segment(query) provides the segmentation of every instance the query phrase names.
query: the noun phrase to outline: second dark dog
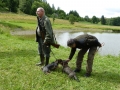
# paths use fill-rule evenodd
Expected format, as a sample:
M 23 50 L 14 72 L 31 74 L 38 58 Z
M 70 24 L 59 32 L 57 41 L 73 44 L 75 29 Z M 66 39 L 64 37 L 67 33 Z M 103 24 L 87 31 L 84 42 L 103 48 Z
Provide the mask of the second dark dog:
M 42 69 L 44 73 L 50 73 L 51 70 L 55 70 L 58 66 L 58 64 L 59 64 L 63 61 L 61 59 L 57 59 L 57 60 L 43 67 Z
M 80 82 L 80 81 L 76 75 L 76 74 L 69 66 L 67 61 L 66 60 L 62 60 L 61 64 L 63 67 L 62 71 L 68 74 L 69 77 L 74 79 L 79 82 Z

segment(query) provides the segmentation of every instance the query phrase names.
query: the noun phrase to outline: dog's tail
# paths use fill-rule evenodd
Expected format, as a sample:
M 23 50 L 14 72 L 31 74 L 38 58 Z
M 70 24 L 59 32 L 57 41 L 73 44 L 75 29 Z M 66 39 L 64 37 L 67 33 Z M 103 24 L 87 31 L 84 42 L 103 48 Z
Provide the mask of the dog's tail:
M 74 75 L 74 79 L 78 82 L 80 82 L 80 81 L 76 75 Z

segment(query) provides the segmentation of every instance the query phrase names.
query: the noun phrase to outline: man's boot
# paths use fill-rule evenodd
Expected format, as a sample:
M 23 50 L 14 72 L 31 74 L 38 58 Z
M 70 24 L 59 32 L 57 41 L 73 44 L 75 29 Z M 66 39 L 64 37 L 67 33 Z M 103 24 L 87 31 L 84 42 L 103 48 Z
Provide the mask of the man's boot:
M 40 54 L 40 63 L 37 63 L 36 66 L 43 65 L 44 65 L 44 54 Z
M 85 76 L 86 77 L 90 77 L 91 75 L 91 73 L 85 73 L 84 77 Z
M 46 61 L 45 66 L 49 64 L 49 57 L 46 57 Z

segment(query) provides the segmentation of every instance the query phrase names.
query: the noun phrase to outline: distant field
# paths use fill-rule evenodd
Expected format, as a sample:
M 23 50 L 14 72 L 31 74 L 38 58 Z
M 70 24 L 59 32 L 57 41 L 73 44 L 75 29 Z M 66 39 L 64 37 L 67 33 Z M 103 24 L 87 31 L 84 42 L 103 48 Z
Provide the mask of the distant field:
M 19 14 L 7 13 L 0 13 L 0 24 L 2 25 L 9 26 L 15 28 L 20 28 L 26 30 L 35 30 L 37 23 L 36 16 L 32 16 L 23 14 Z M 55 20 L 54 24 L 51 17 L 50 19 L 52 23 L 53 29 L 55 30 L 59 30 L 63 29 L 64 31 L 64 29 L 71 30 L 80 30 L 82 28 L 86 28 L 98 30 L 98 29 L 107 30 L 120 30 L 120 26 L 113 26 L 103 25 L 97 24 L 93 24 L 86 22 L 75 22 L 75 24 L 73 25 L 70 24 L 68 20 L 56 19 Z

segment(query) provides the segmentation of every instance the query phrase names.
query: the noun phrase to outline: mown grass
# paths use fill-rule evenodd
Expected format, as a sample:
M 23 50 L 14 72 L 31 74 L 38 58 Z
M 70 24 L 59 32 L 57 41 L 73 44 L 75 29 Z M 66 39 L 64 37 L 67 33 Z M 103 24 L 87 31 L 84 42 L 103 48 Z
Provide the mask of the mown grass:
M 36 66 L 35 64 L 39 61 L 39 57 L 37 53 L 37 44 L 34 39 L 35 38 L 29 39 L 23 37 L 19 37 L 13 36 L 6 34 L 0 34 L 0 75 L 0 90 L 99 90 L 119 90 L 120 88 L 120 68 L 119 70 L 120 64 L 120 57 L 118 56 L 113 56 L 109 55 L 105 56 L 101 56 L 97 54 L 96 55 L 94 61 L 92 76 L 88 78 L 85 78 L 84 75 L 85 71 L 86 72 L 85 68 L 86 66 L 86 62 L 87 56 L 85 55 L 83 63 L 82 70 L 79 74 L 78 72 L 77 75 L 80 80 L 80 82 L 77 82 L 74 80 L 69 79 L 67 75 L 63 73 L 62 72 L 62 67 L 59 65 L 58 69 L 57 69 L 46 75 L 41 71 L 40 67 Z M 60 47 L 59 49 L 58 49 L 51 47 L 54 54 L 54 55 L 51 52 L 50 62 L 54 61 L 56 56 L 56 58 L 59 58 L 65 59 L 68 57 L 70 50 L 69 48 Z M 70 67 L 73 69 L 75 69 L 75 63 L 77 52 L 73 58 L 72 61 L 69 62 Z
M 6 25 L 17 28 L 21 28 L 25 30 L 35 30 L 37 22 L 36 16 L 33 16 L 22 14 L 6 13 L 0 13 L 0 24 L 5 25 Z M 73 24 L 72 26 L 68 20 L 56 19 L 55 18 L 54 24 L 51 17 L 50 19 L 52 23 L 53 29 L 56 30 L 66 29 L 68 30 L 72 29 L 73 30 L 81 30 L 82 28 L 82 31 L 84 27 L 85 28 L 89 29 L 90 28 L 95 29 L 95 31 L 99 29 L 104 30 L 118 30 L 119 32 L 120 28 L 119 26 L 113 26 L 103 25 L 97 24 L 93 24 L 86 22 L 75 22 L 74 26 Z

